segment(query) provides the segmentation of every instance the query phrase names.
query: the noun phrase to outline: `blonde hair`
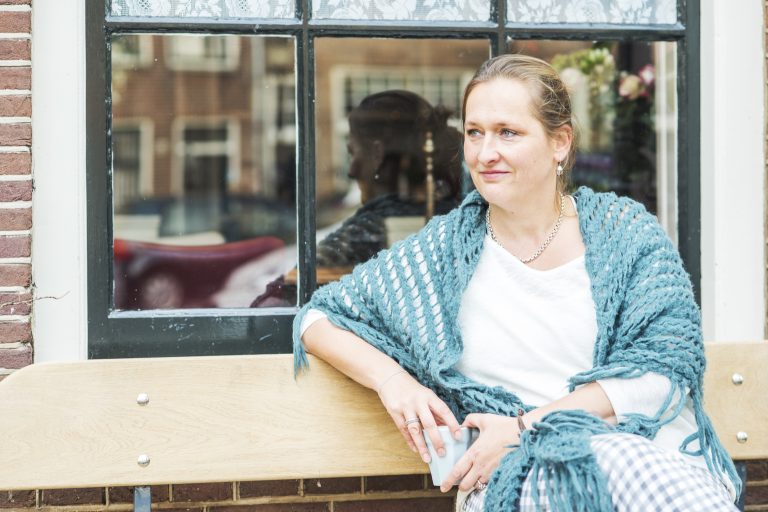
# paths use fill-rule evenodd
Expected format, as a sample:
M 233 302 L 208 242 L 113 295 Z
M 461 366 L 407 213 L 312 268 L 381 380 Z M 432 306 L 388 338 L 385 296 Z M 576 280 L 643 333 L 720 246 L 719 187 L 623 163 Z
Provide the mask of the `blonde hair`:
M 466 120 L 466 106 L 469 95 L 477 85 L 497 79 L 517 80 L 528 86 L 532 96 L 533 114 L 541 123 L 549 137 L 554 138 L 563 127 L 569 127 L 572 134 L 571 145 L 567 156 L 561 163 L 565 171 L 570 171 L 574 165 L 576 150 L 576 135 L 572 115 L 571 101 L 567 90 L 557 71 L 548 63 L 538 58 L 519 54 L 505 54 L 490 59 L 483 63 L 465 88 L 462 106 L 462 120 Z M 558 184 L 561 190 L 565 188 L 567 172 L 558 178 Z

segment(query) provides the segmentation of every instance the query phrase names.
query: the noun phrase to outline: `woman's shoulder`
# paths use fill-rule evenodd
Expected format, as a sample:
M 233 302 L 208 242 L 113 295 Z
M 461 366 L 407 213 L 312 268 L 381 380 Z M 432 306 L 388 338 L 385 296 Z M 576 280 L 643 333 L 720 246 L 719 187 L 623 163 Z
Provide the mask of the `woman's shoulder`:
M 636 224 L 660 226 L 656 216 L 647 210 L 644 204 L 628 196 L 620 196 L 613 192 L 597 192 L 586 186 L 581 186 L 572 194 L 576 202 L 580 217 L 586 217 L 591 220 L 599 220 L 604 222 L 613 218 L 612 224 L 624 226 L 628 224 Z

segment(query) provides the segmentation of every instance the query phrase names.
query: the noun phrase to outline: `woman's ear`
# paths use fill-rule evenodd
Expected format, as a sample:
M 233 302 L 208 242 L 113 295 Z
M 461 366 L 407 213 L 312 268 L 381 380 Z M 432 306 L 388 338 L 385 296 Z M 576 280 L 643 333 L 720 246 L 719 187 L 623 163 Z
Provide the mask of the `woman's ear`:
M 562 126 L 557 131 L 552 138 L 553 144 L 554 154 L 557 161 L 560 162 L 567 158 L 573 143 L 573 129 L 569 126 Z

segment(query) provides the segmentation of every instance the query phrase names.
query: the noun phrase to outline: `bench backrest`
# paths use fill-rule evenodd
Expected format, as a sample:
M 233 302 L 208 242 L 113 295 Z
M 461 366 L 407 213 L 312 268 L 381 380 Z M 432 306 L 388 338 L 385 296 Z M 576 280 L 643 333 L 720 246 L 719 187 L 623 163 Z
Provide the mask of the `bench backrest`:
M 0 430 L 4 437 L 0 445 L 0 489 L 60 488 L 283 479 L 426 473 L 428 468 L 407 447 L 373 392 L 360 386 L 317 359 L 311 358 L 311 371 L 294 382 L 291 355 L 106 360 L 33 365 L 15 373 L 0 383 Z M 768 342 L 708 346 L 709 369 L 706 378 L 707 406 L 717 429 L 734 459 L 768 458 Z M 735 439 L 738 431 L 748 432 L 748 441 L 742 444 Z M 743 375 L 743 383 L 737 387 L 731 382 L 734 372 Z M 139 406 L 137 398 L 146 392 L 148 404 Z M 148 455 L 149 465 L 138 465 L 139 456 Z

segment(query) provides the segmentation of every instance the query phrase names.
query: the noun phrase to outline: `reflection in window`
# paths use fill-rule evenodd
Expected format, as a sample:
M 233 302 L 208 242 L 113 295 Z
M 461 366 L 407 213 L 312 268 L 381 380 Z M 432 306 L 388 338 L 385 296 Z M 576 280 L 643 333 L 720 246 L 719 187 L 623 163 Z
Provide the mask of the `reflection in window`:
M 578 133 L 578 153 L 572 176 L 573 186 L 586 185 L 598 191 L 613 191 L 620 195 L 628 195 L 645 204 L 649 211 L 656 213 L 672 238 L 676 239 L 676 166 L 677 144 L 676 61 L 675 43 L 615 42 L 515 41 L 510 44 L 510 51 L 530 54 L 548 60 L 559 71 L 571 94 Z
M 489 57 L 489 42 L 484 40 L 447 41 L 443 40 L 352 40 L 322 39 L 317 41 L 317 134 L 317 172 L 318 282 L 333 278 L 422 226 L 429 215 L 427 208 L 431 203 L 435 214 L 445 213 L 460 201 L 464 176 L 461 155 L 460 104 L 463 88 L 479 65 Z M 432 161 L 433 188 L 427 188 L 428 158 Z
M 115 212 L 121 212 L 125 206 L 139 199 L 142 182 L 147 183 L 149 169 L 148 158 L 151 149 L 145 146 L 149 144 L 151 125 L 147 122 L 142 123 L 125 123 L 121 126 L 116 126 L 113 130 L 113 178 L 115 193 L 113 199 Z
M 239 55 L 240 44 L 237 38 L 230 36 L 192 35 L 188 36 L 178 35 L 167 39 L 167 62 L 170 69 L 213 72 L 225 70 L 234 70 L 238 65 L 240 60 Z
M 142 68 L 113 67 L 112 81 L 112 112 L 114 275 L 114 308 L 126 310 L 173 308 L 248 307 L 273 279 L 296 266 L 295 231 L 295 130 L 293 39 L 282 37 L 143 35 L 157 50 L 157 59 Z M 130 48 L 136 40 L 134 35 L 114 35 L 111 48 Z M 153 129 L 142 131 L 132 120 L 138 118 Z

